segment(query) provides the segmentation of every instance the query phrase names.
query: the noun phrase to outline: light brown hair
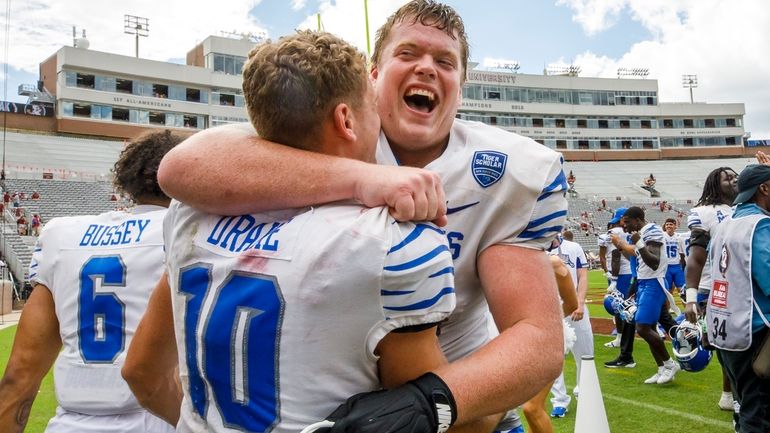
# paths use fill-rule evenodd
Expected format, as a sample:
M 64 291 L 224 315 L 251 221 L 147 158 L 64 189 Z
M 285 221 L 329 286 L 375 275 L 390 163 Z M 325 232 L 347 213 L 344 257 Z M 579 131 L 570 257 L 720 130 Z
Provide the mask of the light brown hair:
M 253 48 L 250 52 L 243 71 L 243 89 L 248 113 L 253 125 L 261 137 L 283 144 L 308 150 L 315 148 L 313 140 L 332 108 L 343 101 L 355 109 L 361 105 L 367 88 L 368 74 L 364 55 L 342 39 L 329 33 L 304 30 L 281 38 L 276 42 L 268 41 Z
M 432 0 L 414 0 L 404 5 L 388 18 L 386 22 L 376 32 L 374 51 L 372 55 L 372 62 L 374 66 L 378 66 L 383 54 L 383 50 L 391 30 L 396 24 L 407 21 L 411 24 L 418 23 L 443 31 L 453 39 L 459 40 L 461 52 L 462 71 L 461 69 L 461 81 L 465 82 L 469 52 L 469 46 L 462 18 L 452 7 Z

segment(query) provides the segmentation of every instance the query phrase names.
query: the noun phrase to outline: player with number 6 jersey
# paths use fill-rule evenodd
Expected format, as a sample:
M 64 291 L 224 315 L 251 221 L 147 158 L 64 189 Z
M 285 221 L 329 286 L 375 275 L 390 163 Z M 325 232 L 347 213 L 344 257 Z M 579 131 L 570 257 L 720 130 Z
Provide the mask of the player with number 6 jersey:
M 163 271 L 163 220 L 170 200 L 157 185 L 157 167 L 163 155 L 183 138 L 165 130 L 145 134 L 131 141 L 122 152 L 114 168 L 115 186 L 138 204 L 125 211 L 112 211 L 101 214 L 53 218 L 43 229 L 34 249 L 29 276 L 34 288 L 24 308 L 5 375 L 0 383 L 0 429 L 4 432 L 22 432 L 41 381 L 52 365 L 58 406 L 46 429 L 46 433 L 166 433 L 174 431 L 171 425 L 143 409 L 121 374 L 129 346 L 148 304 L 148 299 Z

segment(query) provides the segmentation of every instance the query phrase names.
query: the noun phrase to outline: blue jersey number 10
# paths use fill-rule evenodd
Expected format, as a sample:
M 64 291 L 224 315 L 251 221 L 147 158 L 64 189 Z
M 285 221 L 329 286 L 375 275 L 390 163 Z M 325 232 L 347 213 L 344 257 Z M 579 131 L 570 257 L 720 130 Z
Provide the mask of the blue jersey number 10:
M 188 369 L 191 399 L 196 412 L 205 419 L 208 403 L 206 381 L 211 385 L 211 391 L 225 426 L 251 432 L 264 432 L 278 420 L 278 347 L 284 308 L 284 302 L 276 280 L 271 276 L 233 271 L 211 295 L 212 300 L 203 318 L 202 313 L 203 303 L 211 287 L 210 266 L 198 265 L 181 270 L 179 292 L 187 298 L 184 318 L 185 332 L 186 365 Z

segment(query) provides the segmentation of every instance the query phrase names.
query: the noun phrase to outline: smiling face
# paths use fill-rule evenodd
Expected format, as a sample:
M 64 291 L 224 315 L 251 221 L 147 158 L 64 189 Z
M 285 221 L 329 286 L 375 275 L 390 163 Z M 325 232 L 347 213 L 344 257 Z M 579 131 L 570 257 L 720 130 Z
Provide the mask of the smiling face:
M 734 200 L 738 192 L 738 188 L 737 184 L 738 176 L 734 171 L 730 170 L 725 170 L 720 173 L 720 188 L 723 194 L 730 202 L 725 204 L 732 204 L 732 200 Z
M 385 42 L 379 61 L 372 69 L 371 76 L 375 79 L 378 98 L 378 110 L 382 123 L 382 127 L 394 153 L 402 164 L 422 167 L 442 154 L 449 138 L 449 133 L 461 101 L 461 90 L 463 67 L 460 42 L 438 28 L 406 20 L 393 25 Z
M 675 232 L 676 228 L 676 223 L 672 222 L 666 222 L 664 225 L 664 229 L 669 236 L 673 236 Z

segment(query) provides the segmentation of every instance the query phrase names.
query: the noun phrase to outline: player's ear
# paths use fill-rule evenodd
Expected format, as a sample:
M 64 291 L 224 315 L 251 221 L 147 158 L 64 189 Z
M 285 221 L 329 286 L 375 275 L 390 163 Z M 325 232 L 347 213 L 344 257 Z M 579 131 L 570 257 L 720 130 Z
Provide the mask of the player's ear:
M 345 103 L 338 103 L 333 110 L 333 123 L 336 134 L 348 140 L 355 140 L 354 124 L 355 120 L 351 107 Z

